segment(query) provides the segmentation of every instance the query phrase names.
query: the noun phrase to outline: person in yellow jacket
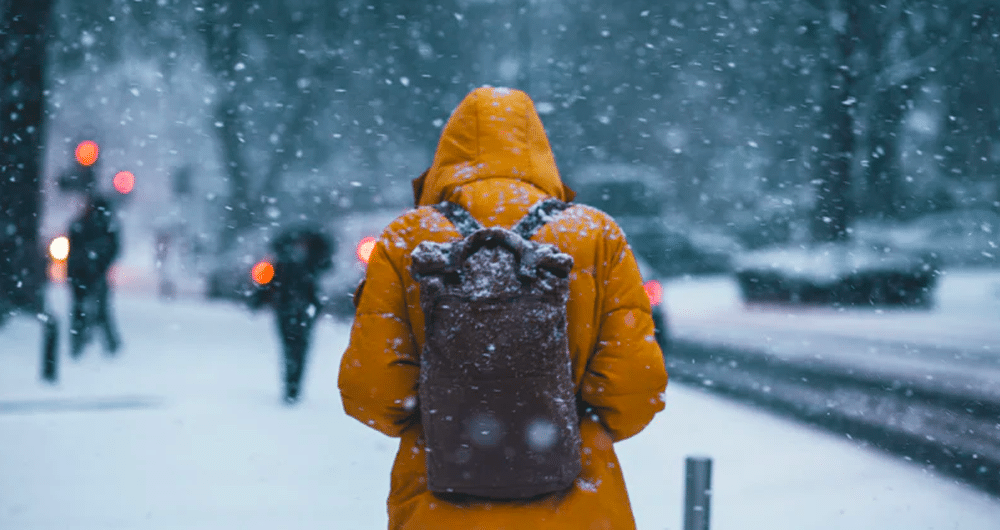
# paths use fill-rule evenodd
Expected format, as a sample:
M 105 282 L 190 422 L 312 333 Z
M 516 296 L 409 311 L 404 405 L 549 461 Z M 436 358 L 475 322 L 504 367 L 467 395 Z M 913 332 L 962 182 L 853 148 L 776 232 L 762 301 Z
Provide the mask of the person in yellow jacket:
M 356 311 L 349 342 L 340 364 L 339 387 L 346 413 L 388 436 L 401 438 L 392 471 L 388 504 L 389 529 L 633 529 L 635 523 L 624 480 L 613 444 L 639 433 L 663 407 L 667 376 L 662 353 L 654 337 L 654 324 L 637 265 L 623 232 L 610 216 L 594 208 L 576 203 L 537 232 L 533 240 L 551 244 L 573 257 L 567 313 L 572 372 L 578 400 L 588 408 L 580 424 L 582 473 L 568 490 L 530 499 L 513 501 L 444 499 L 428 490 L 418 394 L 420 356 L 424 343 L 424 316 L 420 310 L 418 285 L 409 272 L 411 253 L 421 241 L 447 242 L 462 237 L 451 223 L 430 206 L 446 200 L 462 205 L 483 226 L 513 227 L 537 201 L 551 197 L 570 202 L 575 193 L 562 183 L 546 134 L 532 100 L 522 91 L 484 86 L 469 93 L 452 114 L 443 131 L 431 167 L 413 183 L 417 207 L 395 219 L 380 236 L 355 300 Z

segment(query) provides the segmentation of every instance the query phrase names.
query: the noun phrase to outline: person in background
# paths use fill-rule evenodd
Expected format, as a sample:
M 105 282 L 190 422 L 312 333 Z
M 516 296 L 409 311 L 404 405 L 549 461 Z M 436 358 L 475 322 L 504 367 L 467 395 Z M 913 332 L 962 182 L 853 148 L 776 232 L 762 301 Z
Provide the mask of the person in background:
M 288 405 L 299 401 L 312 328 L 321 307 L 318 291 L 318 282 L 321 275 L 332 267 L 333 246 L 329 238 L 314 228 L 294 228 L 281 233 L 271 244 L 275 259 L 273 278 L 256 289 L 250 297 L 250 307 L 255 310 L 267 304 L 274 308 L 276 322 L 283 349 L 283 399 Z
M 96 326 L 104 335 L 105 352 L 112 355 L 120 348 L 120 339 L 112 316 L 107 275 L 112 264 L 119 254 L 120 232 L 110 200 L 98 195 L 89 195 L 84 213 L 71 224 L 69 232 L 69 254 L 67 258 L 67 277 L 72 293 L 72 301 L 70 331 L 71 355 L 75 358 L 79 357 L 90 340 L 91 329 Z

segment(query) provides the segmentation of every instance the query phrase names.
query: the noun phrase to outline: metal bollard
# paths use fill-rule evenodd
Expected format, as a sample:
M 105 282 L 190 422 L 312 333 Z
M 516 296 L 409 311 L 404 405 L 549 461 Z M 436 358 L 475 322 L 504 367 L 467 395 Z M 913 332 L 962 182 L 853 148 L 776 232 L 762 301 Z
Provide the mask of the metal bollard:
M 684 530 L 709 530 L 709 525 L 711 490 L 711 477 L 712 459 L 707 457 L 687 457 L 685 470 L 686 480 L 684 522 Z
M 43 335 L 42 348 L 41 376 L 43 380 L 49 383 L 57 383 L 58 375 L 58 325 L 57 321 L 53 315 L 46 313 L 40 313 L 36 316 L 42 324 Z

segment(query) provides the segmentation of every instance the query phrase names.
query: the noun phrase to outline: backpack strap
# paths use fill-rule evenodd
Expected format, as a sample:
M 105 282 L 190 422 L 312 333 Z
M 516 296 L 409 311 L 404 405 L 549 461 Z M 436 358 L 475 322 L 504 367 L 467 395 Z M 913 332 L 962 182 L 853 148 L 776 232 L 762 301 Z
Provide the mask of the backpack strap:
M 463 237 L 467 237 L 477 230 L 483 227 L 468 211 L 458 204 L 449 201 L 445 201 L 434 205 L 432 207 L 449 220 Z
M 538 202 L 531 207 L 528 212 L 511 230 L 526 240 L 530 240 L 539 229 L 572 205 L 555 198 L 548 198 Z
M 572 205 L 555 198 L 548 198 L 540 201 L 532 206 L 527 213 L 511 230 L 526 240 L 530 240 L 537 231 L 543 226 L 554 219 L 561 212 L 569 208 Z M 484 227 L 465 209 L 461 205 L 451 202 L 445 201 L 432 206 L 433 208 L 451 222 L 463 237 L 467 237 L 477 230 Z

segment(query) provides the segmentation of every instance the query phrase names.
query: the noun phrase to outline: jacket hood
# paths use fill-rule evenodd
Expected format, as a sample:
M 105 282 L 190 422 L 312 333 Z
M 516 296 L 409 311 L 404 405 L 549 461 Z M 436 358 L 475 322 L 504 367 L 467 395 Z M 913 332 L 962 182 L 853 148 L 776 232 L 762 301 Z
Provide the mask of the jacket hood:
M 453 112 L 443 130 L 431 167 L 413 182 L 416 206 L 432 205 L 450 198 L 461 185 L 494 178 L 514 179 L 532 185 L 547 194 L 564 201 L 571 201 L 576 194 L 562 182 L 545 132 L 534 105 L 529 96 L 522 91 L 505 88 L 481 87 L 468 94 Z

